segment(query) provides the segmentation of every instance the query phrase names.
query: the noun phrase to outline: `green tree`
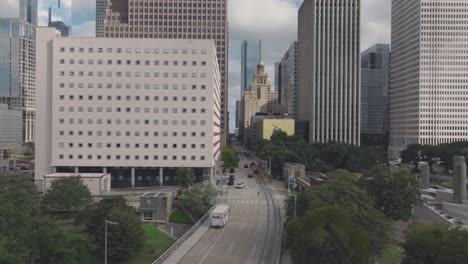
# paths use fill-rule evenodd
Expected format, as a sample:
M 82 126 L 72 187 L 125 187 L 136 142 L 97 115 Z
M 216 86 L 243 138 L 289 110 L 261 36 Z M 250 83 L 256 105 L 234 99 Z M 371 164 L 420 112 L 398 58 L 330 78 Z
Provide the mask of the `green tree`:
M 34 246 L 34 239 L 31 239 L 31 235 L 36 226 L 35 221 L 41 216 L 39 204 L 40 199 L 30 177 L 20 174 L 0 174 L 0 243 L 3 252 L 7 252 L 7 254 L 0 254 L 11 259 L 23 259 L 19 263 L 29 262 L 32 257 L 30 253 Z
M 440 255 L 440 263 L 463 263 L 467 262 L 468 258 L 468 232 L 464 230 L 456 228 L 452 228 L 447 231 L 444 242 L 441 248 Z
M 71 177 L 67 178 L 61 178 L 53 181 L 50 187 L 47 191 L 45 195 L 43 200 L 43 204 L 48 208 L 55 210 L 64 210 L 68 212 L 72 211 L 77 211 L 81 210 L 91 203 L 92 201 L 91 193 L 86 185 L 84 185 L 82 179 L 79 177 Z
M 353 183 L 357 183 L 359 179 L 359 174 L 353 173 L 350 172 L 344 169 L 338 169 L 331 172 L 327 173 L 327 177 L 331 179 L 332 180 L 344 180 L 349 181 Z
M 465 263 L 468 258 L 468 231 L 456 228 L 449 228 L 448 225 L 431 225 L 419 223 L 416 222 L 410 225 L 403 245 L 404 253 L 403 263 L 408 264 L 418 263 L 431 264 L 460 263 Z
M 421 202 L 419 187 L 420 188 L 419 182 L 415 176 L 411 173 L 409 169 L 402 166 L 398 172 L 392 173 L 386 168 L 376 167 L 363 175 L 360 180 L 360 184 L 374 200 L 376 208 L 384 213 L 384 215 L 393 220 L 402 220 L 406 221 L 410 219 L 412 215 L 412 208 L 420 204 Z
M 76 226 L 83 224 L 87 233 L 95 239 L 100 249 L 104 249 L 105 227 L 105 219 L 118 223 L 118 225 L 108 225 L 108 257 L 113 260 L 120 261 L 128 259 L 134 253 L 143 245 L 144 237 L 144 233 L 141 221 L 137 216 L 134 208 L 128 205 L 123 197 L 117 197 L 113 198 L 105 198 L 96 204 L 90 206 L 80 213 L 75 222 Z
M 296 221 L 290 222 L 288 230 L 288 243 L 292 258 L 294 263 L 302 264 L 315 263 L 331 264 L 348 263 L 365 263 L 367 260 L 369 245 L 369 240 L 367 232 L 360 226 L 355 224 L 351 218 L 338 207 L 326 207 L 312 210 L 307 212 L 303 217 Z
M 390 241 L 390 223 L 381 212 L 374 207 L 374 202 L 364 191 L 351 181 L 345 179 L 343 180 L 333 180 L 325 184 L 315 188 L 307 190 L 298 194 L 297 201 L 297 215 L 300 219 L 310 210 L 330 206 L 338 207 L 347 215 L 351 218 L 354 223 L 367 231 L 369 242 L 369 258 L 376 258 L 380 255 L 382 251 Z M 287 207 L 289 219 L 293 216 L 294 203 L 290 200 Z
M 37 189 L 32 182 L 30 177 L 22 175 L 6 174 L 0 176 L 0 263 L 86 263 L 89 255 L 90 242 L 84 236 L 80 235 L 74 230 L 65 230 L 54 221 L 43 215 L 40 209 L 40 198 L 37 193 Z
M 403 245 L 404 254 L 403 263 L 406 264 L 413 264 L 417 263 L 432 264 L 440 263 L 439 259 L 447 227 L 439 225 L 430 225 L 415 223 L 410 226 Z
M 235 168 L 239 167 L 240 158 L 238 154 L 234 148 L 230 146 L 225 146 L 222 152 L 222 156 L 221 158 L 223 162 L 223 167 L 226 168 Z
M 189 198 L 189 202 L 193 210 L 198 213 L 203 214 L 208 211 L 211 206 L 212 206 L 215 199 L 221 192 L 216 187 L 211 184 L 198 183 L 195 184 L 189 189 L 187 194 Z
M 74 231 L 66 230 L 54 221 L 47 218 L 42 218 L 39 222 L 36 229 L 34 231 L 34 235 L 37 239 L 35 242 L 35 247 L 32 254 L 35 263 L 68 263 L 72 264 L 89 263 L 90 259 L 90 253 L 92 250 L 92 244 L 89 238 L 77 233 Z
M 184 188 L 188 188 L 193 182 L 192 178 L 194 173 L 192 168 L 179 167 L 176 171 L 175 181 L 177 185 L 179 185 Z

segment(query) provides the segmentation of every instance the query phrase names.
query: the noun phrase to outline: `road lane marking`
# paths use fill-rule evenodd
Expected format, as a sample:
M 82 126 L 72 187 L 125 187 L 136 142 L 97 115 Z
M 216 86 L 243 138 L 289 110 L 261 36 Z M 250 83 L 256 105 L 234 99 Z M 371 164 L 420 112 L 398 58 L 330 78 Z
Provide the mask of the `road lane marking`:
M 226 253 L 229 257 L 232 253 L 236 245 L 235 241 L 234 243 L 233 241 L 228 248 L 228 249 Z
M 251 257 L 254 257 L 256 249 L 257 243 L 255 243 L 251 254 Z
M 205 254 L 198 264 L 204 263 L 202 262 L 205 260 L 212 250 L 217 243 L 219 239 L 222 235 L 226 229 L 226 227 L 223 228 L 223 229 L 215 240 L 214 242 Z

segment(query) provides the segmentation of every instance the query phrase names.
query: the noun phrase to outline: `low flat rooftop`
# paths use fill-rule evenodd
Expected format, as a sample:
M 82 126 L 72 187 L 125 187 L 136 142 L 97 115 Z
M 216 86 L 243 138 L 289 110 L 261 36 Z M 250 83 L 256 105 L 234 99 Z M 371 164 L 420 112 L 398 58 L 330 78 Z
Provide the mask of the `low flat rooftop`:
M 286 165 L 295 166 L 304 166 L 304 165 L 300 163 L 286 162 L 285 165 L 288 164 Z
M 54 174 L 49 174 L 44 176 L 44 178 L 59 178 L 72 177 L 91 178 L 100 178 L 104 177 L 108 175 L 110 176 L 110 174 L 108 173 L 52 173 Z
M 145 193 L 141 196 L 144 197 L 166 197 L 170 195 L 170 192 L 151 192 L 149 193 Z

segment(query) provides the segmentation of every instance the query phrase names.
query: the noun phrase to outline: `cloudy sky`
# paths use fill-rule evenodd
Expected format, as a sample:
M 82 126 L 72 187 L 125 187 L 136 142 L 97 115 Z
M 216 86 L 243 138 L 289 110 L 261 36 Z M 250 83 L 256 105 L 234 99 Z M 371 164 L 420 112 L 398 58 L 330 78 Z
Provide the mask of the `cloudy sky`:
M 273 67 L 275 62 L 279 61 L 292 42 L 297 39 L 297 12 L 303 0 L 229 0 L 229 9 L 228 13 L 230 38 L 229 43 L 229 110 L 231 114 L 231 129 L 234 122 L 235 102 L 240 96 L 240 46 L 243 39 L 252 42 L 257 42 L 260 38 L 263 43 L 263 58 L 270 76 L 270 81 L 274 83 Z M 391 0 L 362 0 L 362 22 L 361 51 L 377 43 L 390 43 L 390 22 Z M 94 36 L 95 0 L 61 0 L 65 14 L 69 13 L 67 7 L 71 6 L 72 36 Z M 2 4 L 0 11 L 0 16 L 7 17 L 18 15 L 18 0 L 0 0 Z M 47 19 L 47 10 L 39 11 L 39 23 L 45 23 Z M 57 0 L 39 0 L 39 6 L 45 6 L 51 3 L 57 3 Z M 60 10 L 55 14 L 59 16 Z

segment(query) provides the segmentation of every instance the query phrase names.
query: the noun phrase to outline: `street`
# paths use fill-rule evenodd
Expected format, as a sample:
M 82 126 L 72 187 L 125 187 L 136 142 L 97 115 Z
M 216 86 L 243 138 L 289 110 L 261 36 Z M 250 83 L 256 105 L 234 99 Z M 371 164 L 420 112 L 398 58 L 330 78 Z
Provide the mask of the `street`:
M 285 197 L 284 195 L 279 195 L 272 192 L 259 176 L 254 174 L 254 178 L 247 178 L 248 173 L 253 174 L 250 168 L 244 168 L 244 164 L 249 164 L 252 160 L 244 155 L 240 155 L 241 159 L 239 167 L 235 172 L 236 178 L 235 182 L 244 182 L 247 186 L 243 189 L 237 189 L 233 186 L 229 186 L 228 194 L 222 199 L 231 207 L 231 217 L 227 225 L 223 228 L 211 228 L 182 259 L 179 263 L 183 264 L 220 263 L 272 264 L 278 263 L 281 251 L 281 229 L 280 206 Z

